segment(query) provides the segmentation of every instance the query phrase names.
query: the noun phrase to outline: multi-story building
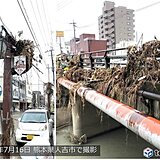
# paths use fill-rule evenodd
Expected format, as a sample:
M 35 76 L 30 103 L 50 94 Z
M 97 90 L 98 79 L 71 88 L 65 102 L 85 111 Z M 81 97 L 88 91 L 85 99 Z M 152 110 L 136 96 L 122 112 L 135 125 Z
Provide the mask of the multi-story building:
M 134 10 L 130 9 L 125 8 L 127 7 L 118 6 L 120 7 L 115 7 L 115 2 L 105 1 L 102 10 L 102 15 L 98 17 L 99 27 L 99 39 L 106 39 L 108 43 L 107 42 L 108 46 L 109 49 L 114 48 L 115 48 L 116 43 L 118 43 L 121 41 L 133 41 L 134 39 Z
M 19 77 L 15 76 L 13 76 L 12 81 L 12 103 L 11 110 L 19 109 L 22 110 L 28 109 L 26 108 L 32 103 L 31 99 L 32 101 L 32 91 L 29 86 L 30 85 L 26 85 L 26 81 L 25 80 L 21 80 Z M 3 76 L 0 76 L 0 108 L 2 107 L 3 99 Z
M 76 45 L 73 43 L 73 40 L 70 41 L 70 45 L 71 53 L 75 53 L 73 52 L 76 51 L 76 54 L 85 52 L 89 52 L 101 50 L 106 50 L 107 48 L 107 41 L 105 40 L 96 40 L 95 38 L 95 34 L 81 34 L 79 38 L 77 38 Z

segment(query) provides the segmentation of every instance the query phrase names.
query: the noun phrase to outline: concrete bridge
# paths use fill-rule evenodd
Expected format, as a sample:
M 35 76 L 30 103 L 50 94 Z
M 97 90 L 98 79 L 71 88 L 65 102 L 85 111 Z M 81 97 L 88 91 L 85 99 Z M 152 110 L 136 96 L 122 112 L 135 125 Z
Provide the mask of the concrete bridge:
M 127 105 L 106 96 L 90 88 L 85 88 L 87 87 L 80 86 L 76 89 L 76 83 L 70 81 L 63 78 L 59 78 L 58 83 L 64 87 L 62 94 L 66 92 L 66 89 L 74 93 L 74 104 L 71 109 L 72 122 L 73 128 L 73 136 L 80 138 L 85 135 L 87 137 L 91 137 L 100 133 L 114 129 L 119 127 L 123 125 L 159 149 L 160 149 L 160 121 L 157 119 L 147 115 Z M 107 114 L 103 115 L 103 121 L 101 116 L 98 116 L 97 112 L 97 108 Z M 157 107 L 158 101 L 154 100 L 154 107 Z M 56 118 L 61 117 L 59 112 Z M 59 122 L 57 118 L 57 126 Z M 143 104 L 139 103 L 138 106 Z M 60 108 L 58 109 L 60 113 Z
M 143 84 L 136 92 L 136 101 L 132 101 L 129 105 L 127 95 L 123 95 L 123 99 L 119 101 L 106 96 L 105 92 L 100 93 L 92 88 L 86 87 L 77 80 L 77 83 L 67 79 L 61 76 L 61 78 L 58 78 L 57 83 L 61 89 L 57 94 L 60 98 L 61 103 L 60 108 L 57 108 L 57 126 L 60 126 L 66 119 L 68 114 L 72 120 L 73 132 L 73 136 L 79 139 L 86 137 L 91 137 L 98 134 L 115 129 L 122 126 L 122 125 L 129 129 L 133 132 L 138 135 L 151 144 L 159 149 L 160 149 L 160 92 L 159 94 L 160 88 L 158 81 L 159 75 L 158 77 L 159 60 L 160 54 L 156 47 L 151 49 L 149 45 L 155 46 L 159 46 L 160 42 L 151 42 L 143 46 L 145 52 L 139 51 L 134 47 L 129 49 L 129 57 L 123 55 L 113 56 L 107 56 L 107 53 L 111 51 L 112 52 L 117 50 L 104 51 L 100 51 L 93 53 L 88 53 L 88 55 L 81 54 L 79 65 L 81 68 L 88 67 L 91 69 L 95 69 L 99 65 L 102 67 L 109 68 L 111 64 L 115 62 L 110 63 L 110 58 L 118 58 L 126 59 L 129 61 L 126 68 L 125 74 L 127 74 L 134 78 L 135 78 L 136 83 L 131 79 L 131 83 L 140 85 L 142 80 L 146 78 L 147 79 Z M 70 110 L 64 110 L 64 106 L 68 106 L 69 103 L 70 107 L 71 105 Z M 96 59 L 101 59 L 104 58 L 104 62 L 97 62 Z M 101 53 L 101 57 L 94 56 L 98 53 Z M 151 52 L 152 49 L 156 50 L 156 52 Z M 118 49 L 118 50 L 123 50 L 127 48 Z M 136 74 L 139 78 L 132 75 Z M 150 54 L 152 55 L 145 55 L 145 53 Z M 153 75 L 153 79 L 149 78 Z M 152 75 L 153 71 L 155 73 Z M 151 79 L 148 83 L 147 81 Z M 102 57 L 102 53 L 104 54 Z M 120 72 L 116 72 L 117 74 Z M 139 75 L 136 73 L 140 73 Z

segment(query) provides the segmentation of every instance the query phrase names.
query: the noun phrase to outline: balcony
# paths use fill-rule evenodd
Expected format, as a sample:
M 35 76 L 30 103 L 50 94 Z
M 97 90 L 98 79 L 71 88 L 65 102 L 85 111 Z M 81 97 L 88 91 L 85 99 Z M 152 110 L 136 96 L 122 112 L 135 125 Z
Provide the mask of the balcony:
M 115 29 L 114 31 L 114 27 L 110 29 L 108 29 L 108 34 L 110 34 L 114 33 Z
M 112 29 L 114 27 L 114 23 L 110 23 L 110 25 L 109 23 L 107 27 Z
M 104 17 L 108 18 L 109 17 L 114 15 L 114 12 L 112 11 L 109 12 L 104 14 Z

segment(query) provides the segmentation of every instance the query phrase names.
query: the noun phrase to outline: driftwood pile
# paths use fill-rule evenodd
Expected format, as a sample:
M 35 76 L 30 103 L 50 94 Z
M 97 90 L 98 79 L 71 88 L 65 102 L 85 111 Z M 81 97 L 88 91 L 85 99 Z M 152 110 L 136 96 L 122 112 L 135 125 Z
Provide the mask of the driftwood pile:
M 156 91 L 156 85 L 154 84 L 160 83 L 160 63 L 157 59 L 157 57 L 160 57 L 160 41 L 154 40 L 143 44 L 140 48 L 133 46 L 128 47 L 127 56 L 127 65 L 124 67 L 117 66 L 113 68 L 104 69 L 104 68 L 100 69 L 90 70 L 83 69 L 78 66 L 78 62 L 79 58 L 76 58 L 70 62 L 72 65 L 66 73 L 65 71 L 64 77 L 71 81 L 78 82 L 83 81 L 83 85 L 93 88 L 98 91 L 108 96 L 123 102 L 124 98 L 124 95 L 128 98 L 134 101 L 137 91 L 143 86 L 146 81 L 148 81 L 152 83 Z

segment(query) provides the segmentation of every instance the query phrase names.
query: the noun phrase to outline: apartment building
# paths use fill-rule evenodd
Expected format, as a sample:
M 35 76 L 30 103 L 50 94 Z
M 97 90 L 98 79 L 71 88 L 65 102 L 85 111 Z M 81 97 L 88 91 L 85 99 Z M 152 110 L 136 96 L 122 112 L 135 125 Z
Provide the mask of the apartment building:
M 130 9 L 127 9 L 127 8 L 123 6 L 115 7 L 115 2 L 105 1 L 102 10 L 102 15 L 98 17 L 99 31 L 99 39 L 106 39 L 108 43 L 107 42 L 108 46 L 109 49 L 114 48 L 115 48 L 116 44 L 120 42 L 121 41 L 133 41 L 134 39 L 134 17 L 134 10 Z

